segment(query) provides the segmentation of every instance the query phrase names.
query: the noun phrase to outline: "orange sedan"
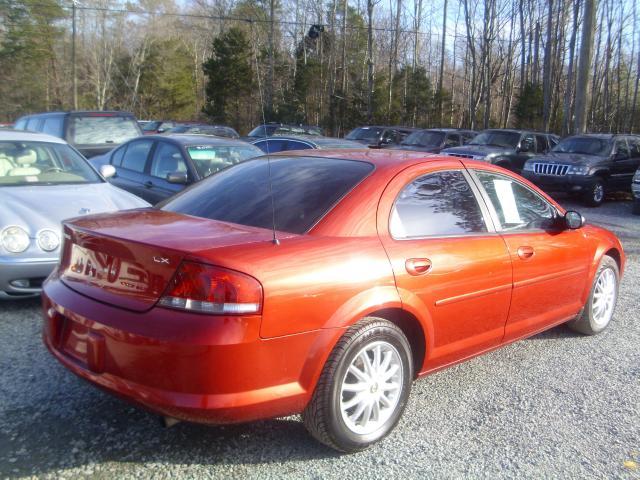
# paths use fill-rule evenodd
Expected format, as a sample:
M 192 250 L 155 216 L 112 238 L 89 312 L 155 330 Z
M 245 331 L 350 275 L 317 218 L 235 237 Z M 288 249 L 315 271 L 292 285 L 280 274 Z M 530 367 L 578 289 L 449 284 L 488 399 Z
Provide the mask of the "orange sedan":
M 524 178 L 482 162 L 390 150 L 357 150 L 286 154 L 249 160 L 206 179 L 156 207 L 73 219 L 64 224 L 65 241 L 60 265 L 44 284 L 44 342 L 53 355 L 72 372 L 106 390 L 168 418 L 214 424 L 245 421 L 300 413 L 307 428 L 318 440 L 341 451 L 359 451 L 386 436 L 400 419 L 415 378 L 565 322 L 579 332 L 592 335 L 605 329 L 612 318 L 625 259 L 621 244 L 611 232 L 586 224 L 579 213 L 565 210 Z

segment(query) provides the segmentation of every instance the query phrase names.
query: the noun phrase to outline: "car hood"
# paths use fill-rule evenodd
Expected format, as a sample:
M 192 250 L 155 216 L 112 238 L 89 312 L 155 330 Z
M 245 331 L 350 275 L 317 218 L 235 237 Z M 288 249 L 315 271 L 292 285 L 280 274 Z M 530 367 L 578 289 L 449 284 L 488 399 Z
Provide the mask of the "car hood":
M 476 157 L 485 157 L 489 155 L 495 156 L 505 154 L 512 154 L 515 150 L 510 147 L 504 147 L 484 145 L 468 145 L 466 146 L 454 147 L 443 150 L 442 153 L 449 154 L 457 154 L 468 155 Z
M 48 228 L 60 232 L 62 220 L 87 214 L 110 212 L 126 209 L 148 207 L 149 203 L 108 183 L 100 183 L 77 185 L 6 186 L 0 188 L 0 203 L 3 207 L 0 211 L 0 229 L 8 225 L 17 225 L 23 227 L 29 232 L 30 236 L 34 236 L 39 229 Z
M 571 153 L 562 153 L 550 152 L 550 153 L 532 158 L 531 161 L 537 162 L 556 163 L 575 165 L 579 166 L 586 165 L 591 165 L 606 161 L 608 157 Z

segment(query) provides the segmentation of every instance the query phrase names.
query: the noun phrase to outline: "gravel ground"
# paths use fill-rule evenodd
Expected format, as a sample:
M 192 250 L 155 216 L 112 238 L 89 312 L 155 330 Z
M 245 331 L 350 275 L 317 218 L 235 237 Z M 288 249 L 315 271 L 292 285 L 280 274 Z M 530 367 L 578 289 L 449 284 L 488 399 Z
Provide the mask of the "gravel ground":
M 312 441 L 296 417 L 235 426 L 215 427 L 181 424 L 169 429 L 162 428 L 157 417 L 134 408 L 99 391 L 69 373 L 50 357 L 41 344 L 38 301 L 0 303 L 0 477 L 111 478 L 223 478 L 232 477 L 271 478 L 380 478 L 384 477 L 493 478 L 640 478 L 640 326 L 636 318 L 640 303 L 637 286 L 640 282 L 640 217 L 630 216 L 630 202 L 608 202 L 599 209 L 587 209 L 567 201 L 566 206 L 582 210 L 589 221 L 607 226 L 621 235 L 628 257 L 628 267 L 621 288 L 617 311 L 609 329 L 597 337 L 582 337 L 562 326 L 417 381 L 401 423 L 389 438 L 367 451 L 352 455 L 340 455 Z

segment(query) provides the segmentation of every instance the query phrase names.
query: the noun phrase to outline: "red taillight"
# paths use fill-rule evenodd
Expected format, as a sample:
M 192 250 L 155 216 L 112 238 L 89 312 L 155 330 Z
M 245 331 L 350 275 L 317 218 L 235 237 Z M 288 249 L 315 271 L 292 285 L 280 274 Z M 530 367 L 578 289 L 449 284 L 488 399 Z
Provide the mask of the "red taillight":
M 218 267 L 185 261 L 180 266 L 159 302 L 160 306 L 211 314 L 254 314 L 260 312 L 262 301 L 262 289 L 260 283 L 248 275 Z

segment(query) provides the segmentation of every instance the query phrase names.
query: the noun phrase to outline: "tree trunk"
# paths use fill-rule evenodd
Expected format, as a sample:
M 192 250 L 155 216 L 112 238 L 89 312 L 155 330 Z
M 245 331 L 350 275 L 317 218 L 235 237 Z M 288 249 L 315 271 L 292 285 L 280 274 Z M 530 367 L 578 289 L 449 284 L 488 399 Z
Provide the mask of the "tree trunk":
M 437 89 L 438 99 L 438 123 L 442 125 L 443 113 L 443 88 L 444 66 L 445 56 L 446 34 L 447 12 L 447 0 L 444 0 L 443 13 L 442 38 L 441 45 L 441 50 L 440 65 L 438 79 L 438 85 Z
M 572 128 L 573 124 L 572 120 L 571 107 L 573 96 L 574 70 L 575 69 L 574 64 L 575 48 L 578 25 L 578 19 L 581 1 L 579 0 L 573 0 L 574 4 L 573 12 L 572 31 L 569 49 L 569 60 L 567 82 L 563 103 L 563 129 L 562 134 L 566 136 L 572 133 Z
M 575 127 L 574 129 L 576 133 L 585 133 L 586 129 L 588 96 L 590 76 L 589 75 L 593 50 L 594 31 L 596 8 L 596 0 L 585 0 L 585 5 L 580 56 L 576 88 Z

